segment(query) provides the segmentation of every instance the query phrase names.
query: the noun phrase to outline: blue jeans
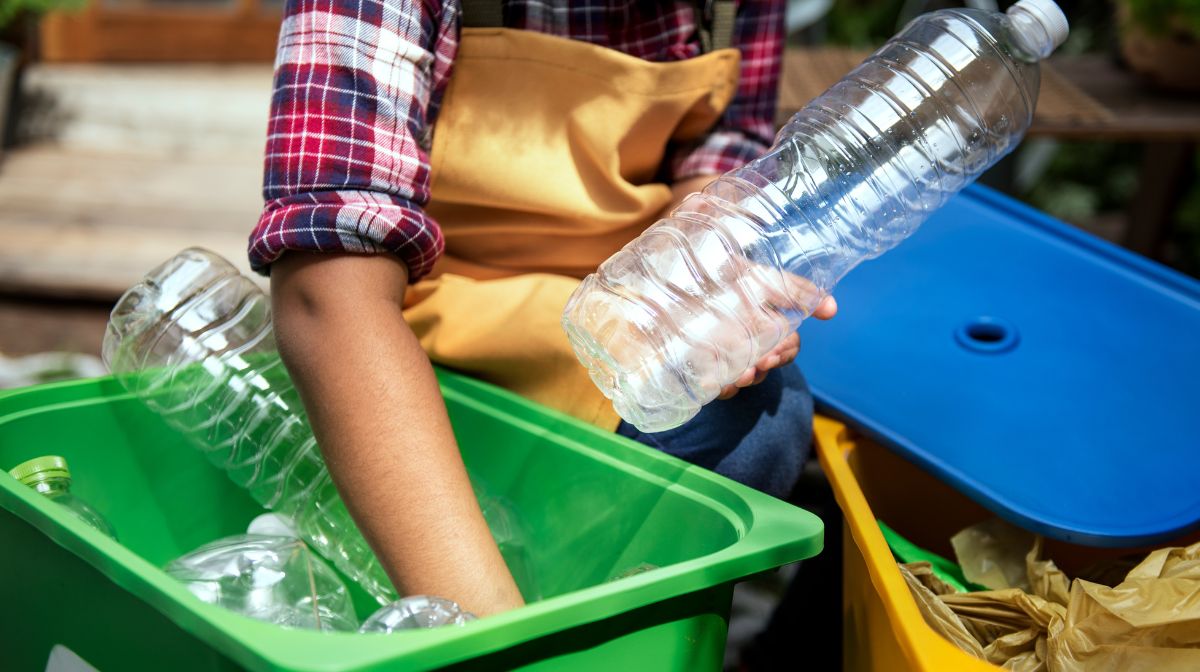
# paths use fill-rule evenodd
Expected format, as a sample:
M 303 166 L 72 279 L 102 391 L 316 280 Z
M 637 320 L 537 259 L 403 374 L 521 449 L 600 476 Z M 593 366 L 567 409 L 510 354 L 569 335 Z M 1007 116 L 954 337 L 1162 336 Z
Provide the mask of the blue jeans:
M 705 406 L 698 415 L 680 427 L 662 432 L 645 433 L 622 420 L 617 433 L 777 497 L 784 498 L 790 493 L 799 476 L 811 445 L 813 402 L 806 382 L 798 367 L 789 365 L 772 370 L 760 384 L 743 389 L 731 399 L 714 401 Z

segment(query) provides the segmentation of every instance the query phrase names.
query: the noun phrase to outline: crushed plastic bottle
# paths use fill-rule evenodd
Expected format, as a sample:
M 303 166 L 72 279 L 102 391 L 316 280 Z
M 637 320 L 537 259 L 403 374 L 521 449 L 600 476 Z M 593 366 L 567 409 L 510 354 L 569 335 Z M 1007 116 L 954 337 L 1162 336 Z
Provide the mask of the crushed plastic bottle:
M 166 573 L 181 582 L 202 601 L 225 608 L 248 617 L 282 626 L 330 631 L 353 631 L 359 626 L 346 586 L 334 571 L 309 549 L 301 539 L 285 536 L 246 534 L 216 540 L 170 562 L 165 568 Z
M 336 490 L 314 439 L 304 406 L 276 350 L 267 295 L 228 262 L 211 251 L 191 247 L 154 269 L 120 298 L 113 309 L 103 343 L 102 358 L 122 384 L 185 436 L 265 508 L 286 516 L 315 551 L 364 588 L 383 606 L 400 597 L 354 522 Z M 509 565 L 527 568 L 527 546 L 517 541 L 521 529 L 505 513 L 493 511 L 489 520 L 504 528 L 493 532 Z
M 86 524 L 113 539 L 117 538 L 115 531 L 109 522 L 89 504 L 71 492 L 71 475 L 65 458 L 55 455 L 49 455 L 28 460 L 8 471 L 13 478 L 65 507 Z
M 1039 89 L 1039 63 L 1067 38 L 1067 22 L 1052 0 L 1020 0 L 1006 14 L 972 9 L 941 10 L 918 17 L 871 57 L 790 119 L 766 155 L 714 181 L 601 265 L 570 297 L 562 322 L 577 355 L 620 416 L 643 431 L 662 431 L 682 424 L 795 329 L 851 268 L 896 246 L 952 196 L 1016 146 L 1030 125 Z
M 406 597 L 377 611 L 363 623 L 358 632 L 365 633 L 391 633 L 396 631 L 433 628 L 451 625 L 460 626 L 477 619 L 474 615 L 461 609 L 458 604 L 450 600 L 434 596 L 418 596 Z

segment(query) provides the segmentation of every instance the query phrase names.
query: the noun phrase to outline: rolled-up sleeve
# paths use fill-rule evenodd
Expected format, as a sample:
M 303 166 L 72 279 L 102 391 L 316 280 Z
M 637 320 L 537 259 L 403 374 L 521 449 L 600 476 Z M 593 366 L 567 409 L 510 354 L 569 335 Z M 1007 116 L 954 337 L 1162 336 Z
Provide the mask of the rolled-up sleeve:
M 739 167 L 761 155 L 770 147 L 775 131 L 774 126 L 785 34 L 784 0 L 742 0 L 738 4 L 734 27 L 733 44 L 741 54 L 738 88 L 732 101 L 710 133 L 694 141 L 674 146 L 670 159 L 670 175 L 673 181 L 704 175 L 719 175 Z
M 263 273 L 286 251 L 392 253 L 406 263 L 413 281 L 428 273 L 445 247 L 439 227 L 423 210 L 429 199 L 429 145 L 433 121 L 454 58 L 457 24 L 456 7 L 413 0 L 289 0 L 280 34 L 264 164 L 264 211 L 249 240 L 251 268 Z

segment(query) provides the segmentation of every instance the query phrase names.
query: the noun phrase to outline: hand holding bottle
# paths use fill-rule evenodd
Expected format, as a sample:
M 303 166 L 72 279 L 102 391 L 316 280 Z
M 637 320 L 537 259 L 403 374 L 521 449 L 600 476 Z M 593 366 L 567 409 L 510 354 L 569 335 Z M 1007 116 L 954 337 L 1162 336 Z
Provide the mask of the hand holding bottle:
M 793 332 L 778 345 L 764 356 L 752 367 L 747 369 L 732 383 L 724 387 L 717 399 L 727 399 L 735 396 L 740 389 L 763 382 L 770 370 L 791 364 L 799 354 L 801 342 L 799 332 Z M 813 312 L 812 317 L 822 320 L 832 319 L 836 315 L 838 308 L 836 301 L 832 296 L 825 296 Z
M 606 261 L 580 284 L 564 310 L 563 325 L 580 360 L 621 417 L 645 432 L 664 431 L 688 421 L 705 404 L 791 354 L 791 344 L 783 344 L 852 268 L 898 245 L 949 198 L 1017 146 L 1032 121 L 1040 80 L 1039 63 L 1067 38 L 1066 18 L 1052 0 L 1020 0 L 1005 13 L 968 9 L 941 10 L 918 17 L 856 69 L 795 115 L 782 130 L 768 153 L 712 182 Z

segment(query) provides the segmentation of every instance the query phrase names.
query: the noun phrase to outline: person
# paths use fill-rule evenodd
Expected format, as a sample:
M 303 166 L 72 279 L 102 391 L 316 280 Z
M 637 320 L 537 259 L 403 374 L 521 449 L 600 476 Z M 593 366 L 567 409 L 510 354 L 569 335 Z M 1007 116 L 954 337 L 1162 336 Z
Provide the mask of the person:
M 566 298 L 581 278 L 678 202 L 717 176 L 756 157 L 770 145 L 783 39 L 783 0 L 708 3 L 550 0 L 462 0 L 394 0 L 289 0 L 279 42 L 265 161 L 265 210 L 249 241 L 251 266 L 270 277 L 278 348 L 300 391 L 328 468 L 351 514 L 401 593 L 446 596 L 480 617 L 523 604 L 474 499 L 430 362 L 453 367 L 774 494 L 785 495 L 799 473 L 811 431 L 811 397 L 793 360 L 800 344 L 795 335 L 748 370 L 693 420 L 677 430 L 648 436 L 620 421 L 577 363 L 558 324 Z M 816 313 L 826 319 L 837 309 L 830 299 Z

